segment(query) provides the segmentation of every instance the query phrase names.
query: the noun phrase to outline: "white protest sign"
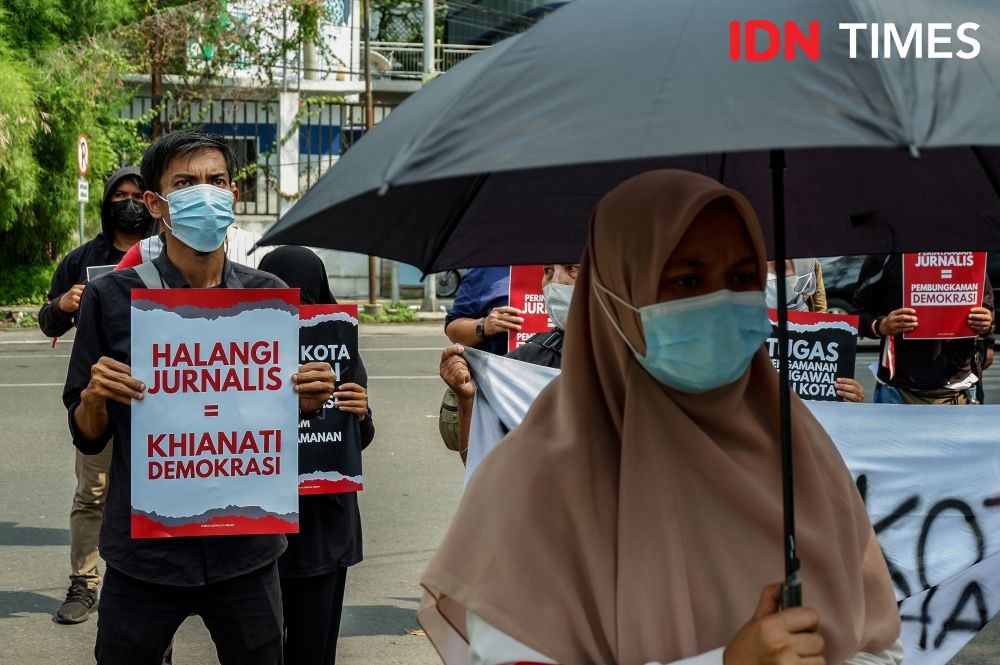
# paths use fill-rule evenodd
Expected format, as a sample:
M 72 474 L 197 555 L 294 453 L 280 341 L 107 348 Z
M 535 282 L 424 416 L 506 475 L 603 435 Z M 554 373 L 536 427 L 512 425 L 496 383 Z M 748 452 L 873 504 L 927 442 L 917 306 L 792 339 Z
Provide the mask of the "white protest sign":
M 132 373 L 147 386 L 145 399 L 133 401 L 131 457 L 132 538 L 298 532 L 297 444 L 298 400 L 290 381 L 298 366 L 298 289 L 135 289 L 132 294 Z
M 995 440 L 1000 406 L 944 406 L 857 404 L 830 402 L 806 402 L 838 447 L 863 496 L 878 539 L 887 560 L 901 612 L 906 665 L 944 665 L 997 614 L 1000 604 L 1000 449 Z M 467 481 L 480 462 L 525 415 L 532 401 L 559 371 L 465 349 L 477 390 L 469 444 Z
M 1000 448 L 992 435 L 1000 418 L 999 406 L 958 406 L 807 403 L 837 445 L 859 487 L 886 558 L 901 607 L 907 665 L 945 663 L 1000 610 Z

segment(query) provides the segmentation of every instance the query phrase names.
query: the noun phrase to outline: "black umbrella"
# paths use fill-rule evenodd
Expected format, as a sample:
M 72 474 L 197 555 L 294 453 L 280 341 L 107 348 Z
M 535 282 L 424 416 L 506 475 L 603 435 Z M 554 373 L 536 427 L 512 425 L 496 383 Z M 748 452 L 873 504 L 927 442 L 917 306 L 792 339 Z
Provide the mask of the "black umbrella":
M 994 146 L 1000 146 L 1000 6 L 991 0 L 759 0 L 737 3 L 727 0 L 575 0 L 522 35 L 469 60 L 407 101 L 348 153 L 264 236 L 264 243 L 296 243 L 376 254 L 413 263 L 429 272 L 463 266 L 576 260 L 583 246 L 587 215 L 597 199 L 621 180 L 651 168 L 678 167 L 706 173 L 747 194 L 761 216 L 779 266 L 785 257 L 951 249 L 1000 250 L 1000 159 Z M 811 21 L 819 25 L 818 60 L 803 55 L 763 63 L 731 58 L 731 23 L 765 19 L 778 29 L 790 21 L 807 33 Z M 785 480 L 787 604 L 795 604 L 795 560 L 784 310 L 779 310 L 783 464 Z M 904 38 L 913 31 L 906 56 L 901 58 L 902 43 L 888 38 L 887 25 Z M 949 24 L 947 35 L 932 33 L 931 24 Z M 779 303 L 784 303 L 783 280 L 777 280 Z

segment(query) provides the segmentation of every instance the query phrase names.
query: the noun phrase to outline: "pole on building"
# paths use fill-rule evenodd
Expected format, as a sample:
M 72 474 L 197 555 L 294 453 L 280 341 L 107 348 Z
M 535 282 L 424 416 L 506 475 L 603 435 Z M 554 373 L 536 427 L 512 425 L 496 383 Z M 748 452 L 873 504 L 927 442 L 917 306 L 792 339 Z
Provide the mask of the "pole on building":
M 435 15 L 434 0 L 423 0 L 423 72 L 425 76 L 433 74 L 436 69 L 434 55 L 435 27 Z
M 364 59 L 365 93 L 365 124 L 366 132 L 371 130 L 374 125 L 374 108 L 371 69 L 370 45 L 371 37 L 371 27 L 370 4 L 369 0 L 363 0 L 364 26 L 364 46 L 365 50 Z M 367 310 L 372 314 L 377 314 L 380 309 L 377 302 L 376 256 L 368 256 L 368 265 L 369 296 Z
M 390 299 L 393 304 L 400 303 L 399 266 L 398 261 L 390 261 Z
M 438 274 L 434 273 L 425 276 L 424 281 L 424 296 L 421 311 L 428 312 L 433 312 L 437 310 L 437 301 L 436 286 Z

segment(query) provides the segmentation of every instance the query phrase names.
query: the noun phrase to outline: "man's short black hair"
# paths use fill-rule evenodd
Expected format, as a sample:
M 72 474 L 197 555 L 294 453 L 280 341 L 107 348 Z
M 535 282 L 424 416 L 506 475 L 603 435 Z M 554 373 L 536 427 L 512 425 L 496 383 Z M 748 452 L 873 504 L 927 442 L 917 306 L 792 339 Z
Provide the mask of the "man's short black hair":
M 229 176 L 231 180 L 238 169 L 237 159 L 234 152 L 221 136 L 190 129 L 184 129 L 165 134 L 155 141 L 144 153 L 140 169 L 142 178 L 147 188 L 160 194 L 162 189 L 160 178 L 170 162 L 176 158 L 209 149 L 221 151 L 226 163 Z

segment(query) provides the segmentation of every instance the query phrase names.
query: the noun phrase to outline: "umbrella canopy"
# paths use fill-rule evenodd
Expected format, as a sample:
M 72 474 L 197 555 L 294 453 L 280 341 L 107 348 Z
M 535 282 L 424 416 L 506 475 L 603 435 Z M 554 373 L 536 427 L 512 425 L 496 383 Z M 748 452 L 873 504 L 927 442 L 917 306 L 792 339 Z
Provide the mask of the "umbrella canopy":
M 632 0 L 626 9 L 611 0 L 575 0 L 530 30 L 469 59 L 410 98 L 344 156 L 265 236 L 263 243 L 299 243 L 381 255 L 415 264 L 429 272 L 465 266 L 576 260 L 584 241 L 587 215 L 600 196 L 627 177 L 652 168 L 679 167 L 706 173 L 747 194 L 767 226 L 771 209 L 770 149 L 785 148 L 789 255 L 811 256 L 932 249 L 1000 249 L 1000 158 L 996 149 L 969 146 L 1000 146 L 1000 5 L 984 0 L 881 0 L 877 3 L 821 0 Z M 730 23 L 764 18 L 781 27 L 790 20 L 806 31 L 811 20 L 820 23 L 820 57 L 754 62 L 730 58 Z M 929 58 L 929 23 L 979 24 L 971 34 L 981 46 L 976 58 Z M 879 24 L 880 56 L 884 55 L 882 25 L 891 23 L 904 38 L 914 24 L 921 33 L 921 59 L 912 43 L 907 57 L 871 58 L 871 32 L 842 30 L 840 23 Z M 972 52 L 953 32 L 947 50 Z M 858 57 L 850 58 L 853 33 Z

